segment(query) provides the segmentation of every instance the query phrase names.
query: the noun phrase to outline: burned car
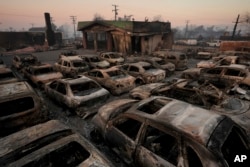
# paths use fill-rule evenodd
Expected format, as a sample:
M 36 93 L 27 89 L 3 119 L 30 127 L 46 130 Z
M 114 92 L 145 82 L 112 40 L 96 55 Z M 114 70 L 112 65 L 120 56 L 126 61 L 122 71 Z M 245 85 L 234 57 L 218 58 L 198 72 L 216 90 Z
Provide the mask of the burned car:
M 112 167 L 116 165 L 107 157 L 103 154 L 92 144 L 84 137 L 79 134 L 64 124 L 57 120 L 50 120 L 50 121 L 40 124 L 31 127 L 15 133 L 8 136 L 0 139 L 1 144 L 0 149 L 0 166 L 17 166 L 21 167 L 36 166 L 51 166 L 49 167 L 78 166 L 80 167 L 93 166 Z
M 199 52 L 196 54 L 195 54 L 194 58 L 199 59 L 211 59 L 213 56 L 214 55 L 210 52 L 206 52 L 202 51 L 204 52 Z
M 158 69 L 153 66 L 149 63 L 144 61 L 139 61 L 141 62 L 127 64 L 121 65 L 120 68 L 121 69 L 125 71 L 129 74 L 135 77 L 136 79 L 136 83 L 139 84 L 145 84 L 149 83 L 160 82 L 164 80 L 166 76 L 166 74 L 164 70 L 160 69 Z
M 65 105 L 66 106 L 71 109 L 74 109 L 76 113 L 80 116 L 88 116 L 88 114 L 92 114 L 92 110 L 84 112 L 86 108 L 100 104 L 106 101 L 111 93 L 102 87 L 95 81 L 87 77 L 83 76 L 79 76 L 78 78 L 71 78 L 59 79 L 55 81 L 46 84 L 45 87 L 45 93 L 50 97 L 61 104 Z
M 197 63 L 196 67 L 199 68 L 211 68 L 217 66 L 223 65 L 238 64 L 239 60 L 238 56 L 224 56 L 226 57 L 217 58 L 205 61 L 201 61 Z
M 89 68 L 88 64 L 83 61 L 79 56 L 60 56 L 60 57 L 56 63 L 54 65 L 54 69 L 59 72 L 60 72 L 66 77 L 75 77 L 79 74 L 80 74 L 89 70 Z
M 12 82 L 16 82 L 22 79 L 20 78 L 19 77 L 19 76 L 9 68 L 5 67 L 1 67 L 3 68 L 0 68 L 0 84 L 3 84 Z
M 223 92 L 211 84 L 199 84 L 196 80 L 184 79 L 176 79 L 178 80 L 171 81 L 167 83 L 155 83 L 143 85 L 137 87 L 130 91 L 129 95 L 133 98 L 138 99 L 143 99 L 147 98 L 151 96 L 163 96 L 172 98 L 188 102 L 192 104 L 198 105 L 205 108 L 211 108 L 212 105 L 216 105 L 221 103 L 224 99 L 226 96 Z
M 181 78 L 190 79 L 197 79 L 195 80 L 199 79 L 200 73 L 200 72 L 202 68 L 189 68 L 183 71 L 182 72 L 180 76 Z
M 63 75 L 59 72 L 54 71 L 53 66 L 50 64 L 42 64 L 38 65 L 31 65 L 22 69 L 22 71 L 23 75 L 27 78 L 34 84 L 38 87 L 41 88 L 43 88 L 46 83 L 59 79 L 63 77 Z
M 48 112 L 46 106 L 38 95 L 34 90 L 28 83 L 24 81 L 16 82 L 2 84 L 0 86 L 0 106 L 1 110 L 0 121 L 0 136 L 4 136 L 19 130 L 30 126 L 46 120 Z
M 114 66 L 107 69 L 94 69 L 88 72 L 84 73 L 84 75 L 96 81 L 101 85 L 107 89 L 114 95 L 119 95 L 121 94 L 129 91 L 135 87 L 135 79 L 134 77 L 129 75 L 123 71 L 118 68 L 119 67 Z
M 138 102 L 131 99 L 123 99 L 115 100 L 101 107 L 92 120 L 97 129 L 95 134 L 101 133 L 101 135 L 108 144 L 119 156 L 123 157 L 124 161 L 130 165 L 150 167 L 155 166 L 202 166 L 206 167 L 217 166 L 235 166 L 234 159 L 236 155 L 250 155 L 250 147 L 248 138 L 245 131 L 228 117 L 199 107 L 194 106 L 188 103 L 160 96 L 154 96 Z M 244 162 L 245 167 L 249 165 L 249 160 Z
M 100 58 L 100 59 L 108 61 L 110 64 L 110 65 L 114 66 L 115 65 L 123 64 L 125 60 L 122 54 L 123 53 L 115 52 L 101 52 L 99 56 Z
M 250 87 L 250 73 L 248 69 L 248 66 L 237 64 L 232 64 L 230 65 L 219 66 L 212 68 L 205 68 L 201 69 L 199 79 L 200 82 L 209 82 L 215 85 L 220 88 L 230 88 L 236 85 L 236 84 L 243 88 L 243 87 L 249 89 Z
M 110 63 L 106 60 L 99 59 L 101 58 L 97 55 L 95 54 L 86 54 L 84 55 L 78 55 L 89 65 L 90 69 L 94 69 L 96 68 L 101 69 L 108 68 L 110 67 Z
M 146 57 L 145 59 L 144 57 L 142 61 L 150 62 L 149 63 L 156 68 L 164 70 L 166 72 L 166 76 L 169 76 L 173 74 L 175 70 L 175 65 L 173 63 L 165 61 L 163 58 L 157 57 Z
M 165 59 L 166 62 L 170 62 L 174 64 L 176 70 L 180 70 L 180 71 L 184 70 L 188 68 L 187 65 L 187 57 L 185 53 L 177 51 L 173 51 L 159 50 L 161 51 L 156 51 L 151 54 L 154 56 L 159 57 Z
M 39 65 L 41 63 L 35 55 L 28 53 L 24 53 L 22 54 L 18 54 L 13 57 L 12 62 L 12 66 L 17 69 L 19 70 L 30 65 Z

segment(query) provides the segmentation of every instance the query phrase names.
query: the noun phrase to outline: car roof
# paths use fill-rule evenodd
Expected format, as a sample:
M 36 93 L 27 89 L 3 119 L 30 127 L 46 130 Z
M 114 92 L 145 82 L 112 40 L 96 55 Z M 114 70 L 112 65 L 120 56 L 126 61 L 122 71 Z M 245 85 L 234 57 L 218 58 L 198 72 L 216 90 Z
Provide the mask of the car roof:
M 193 138 L 194 138 L 202 144 L 206 145 L 211 135 L 216 127 L 225 116 L 218 114 L 215 112 L 204 109 L 190 104 L 182 101 L 169 98 L 160 96 L 153 96 L 149 98 L 141 101 L 137 103 L 129 109 L 126 113 L 134 114 L 143 117 L 147 118 L 152 121 L 156 122 L 167 127 L 172 127 L 176 130 Z M 142 105 L 153 100 L 157 100 L 161 101 L 162 100 L 168 103 L 153 114 L 148 114 L 142 111 L 138 110 Z M 135 110 L 138 111 L 139 112 L 135 112 Z
M 98 71 L 106 73 L 110 71 L 118 71 L 116 70 L 121 71 L 123 70 L 121 70 L 117 67 L 115 66 L 110 67 L 105 69 L 94 69 L 89 72 L 94 71 Z
M 19 81 L 21 82 L 15 82 L 3 84 L 0 85 L 0 89 L 1 95 L 0 93 L 0 98 L 16 95 L 20 94 L 24 94 L 28 93 L 33 92 L 31 87 L 28 83 L 24 81 Z
M 58 81 L 61 81 L 70 85 L 72 84 L 83 83 L 87 82 L 92 81 L 96 83 L 95 81 L 85 76 L 81 75 L 79 76 L 77 77 L 79 78 L 68 78 L 58 79 Z
M 239 64 L 231 64 L 229 65 L 224 65 L 215 67 L 215 68 L 219 67 L 217 68 L 229 68 L 227 69 L 231 68 L 235 68 L 244 70 L 249 68 L 245 65 Z

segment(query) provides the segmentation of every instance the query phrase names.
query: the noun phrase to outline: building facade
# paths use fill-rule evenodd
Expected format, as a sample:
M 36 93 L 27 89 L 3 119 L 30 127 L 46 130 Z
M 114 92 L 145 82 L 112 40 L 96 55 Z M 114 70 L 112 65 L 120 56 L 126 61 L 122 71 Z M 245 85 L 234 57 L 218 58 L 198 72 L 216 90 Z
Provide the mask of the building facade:
M 78 22 L 78 26 L 77 30 L 82 32 L 83 40 L 83 47 L 86 49 L 92 49 L 98 51 L 116 51 L 129 54 L 134 53 L 150 54 L 152 52 L 156 50 L 163 49 L 171 49 L 173 42 L 173 34 L 171 30 L 171 26 L 170 22 L 161 22 L 157 21 L 153 22 L 129 21 L 114 21 L 98 20 L 96 21 L 88 21 Z

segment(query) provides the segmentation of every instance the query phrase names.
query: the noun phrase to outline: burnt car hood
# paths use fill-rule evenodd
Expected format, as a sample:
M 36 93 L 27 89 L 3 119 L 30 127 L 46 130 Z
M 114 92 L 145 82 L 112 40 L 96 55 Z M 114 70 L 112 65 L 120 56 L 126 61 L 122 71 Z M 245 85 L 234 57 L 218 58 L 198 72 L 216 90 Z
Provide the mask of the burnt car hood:
M 210 68 L 215 66 L 217 64 L 211 60 L 207 60 L 209 61 L 199 61 L 201 62 L 197 63 L 197 67 L 200 68 Z
M 139 86 L 130 91 L 129 95 L 133 98 L 145 99 L 146 98 L 150 96 L 151 96 L 151 92 L 156 89 L 165 85 L 167 84 L 165 83 L 150 83 L 152 84 L 147 84 Z
M 135 78 L 131 76 L 127 75 L 128 76 L 118 77 L 111 77 L 113 80 L 122 84 L 126 84 L 126 82 L 130 82 L 133 81 L 134 83 Z
M 40 81 L 44 83 L 54 80 L 59 79 L 63 77 L 61 73 L 57 72 L 53 73 L 51 73 L 39 75 L 36 75 L 35 77 L 37 81 Z
M 147 70 L 146 73 L 150 74 L 153 75 L 151 74 L 155 75 L 158 75 L 166 72 L 162 71 L 164 70 L 156 69 L 149 69 L 151 70 Z
M 84 94 L 80 96 L 79 95 L 75 95 L 74 98 L 77 102 L 78 101 L 79 104 L 83 103 L 89 100 L 93 99 L 107 95 L 109 95 L 109 91 L 105 90 L 107 89 L 101 88 L 100 89 L 96 91 L 90 92 L 88 94 Z
M 107 61 L 105 60 L 103 61 L 92 63 L 96 65 L 95 66 L 103 68 L 109 67 L 110 65 L 111 64 Z

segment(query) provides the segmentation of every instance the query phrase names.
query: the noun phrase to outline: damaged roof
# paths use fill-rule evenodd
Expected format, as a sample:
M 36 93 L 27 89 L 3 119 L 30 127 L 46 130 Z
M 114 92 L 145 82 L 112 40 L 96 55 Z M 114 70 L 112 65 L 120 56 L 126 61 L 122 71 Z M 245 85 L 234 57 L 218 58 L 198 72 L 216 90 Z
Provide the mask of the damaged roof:
M 95 21 L 82 21 L 78 22 L 78 26 L 77 30 L 80 31 L 82 31 L 91 27 L 95 25 L 100 25 L 104 26 L 108 28 L 113 28 L 109 30 L 118 29 L 124 30 L 126 31 L 136 33 L 149 33 L 149 32 L 153 33 L 160 32 L 164 32 L 166 33 L 171 31 L 171 23 L 169 22 L 162 22 L 156 21 L 152 22 L 142 21 L 122 21 L 104 20 L 97 20 Z

